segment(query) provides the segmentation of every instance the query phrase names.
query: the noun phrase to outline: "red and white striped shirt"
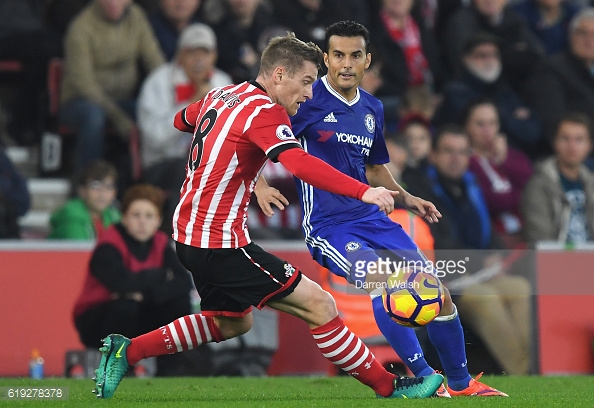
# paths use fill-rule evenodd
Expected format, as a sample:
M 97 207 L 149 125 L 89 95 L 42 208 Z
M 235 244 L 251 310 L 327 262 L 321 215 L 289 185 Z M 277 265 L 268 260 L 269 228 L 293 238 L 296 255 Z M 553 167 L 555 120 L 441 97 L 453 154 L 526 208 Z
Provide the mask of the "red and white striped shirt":
M 173 239 L 181 243 L 202 248 L 236 248 L 245 246 L 251 242 L 247 229 L 247 213 L 250 197 L 258 177 L 269 157 L 274 162 L 280 153 L 288 149 L 301 147 L 291 131 L 289 117 L 284 108 L 272 102 L 264 90 L 255 81 L 213 89 L 206 97 L 179 112 L 174 119 L 176 129 L 194 133 L 186 170 L 186 177 L 180 192 L 180 200 L 173 217 Z

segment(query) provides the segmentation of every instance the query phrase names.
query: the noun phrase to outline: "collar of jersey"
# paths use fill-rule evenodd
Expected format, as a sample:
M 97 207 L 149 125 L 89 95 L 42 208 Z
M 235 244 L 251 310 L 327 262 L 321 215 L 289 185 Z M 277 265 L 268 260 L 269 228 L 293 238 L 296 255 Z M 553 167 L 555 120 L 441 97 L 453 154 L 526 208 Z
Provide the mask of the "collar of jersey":
M 349 101 L 341 95 L 335 90 L 332 87 L 328 82 L 327 80 L 327 76 L 326 75 L 321 78 L 322 82 L 328 91 L 338 99 L 344 103 L 350 106 L 354 105 L 355 104 L 359 101 L 360 97 L 360 93 L 359 88 L 358 89 L 357 87 L 355 99 L 354 97 L 353 100 Z

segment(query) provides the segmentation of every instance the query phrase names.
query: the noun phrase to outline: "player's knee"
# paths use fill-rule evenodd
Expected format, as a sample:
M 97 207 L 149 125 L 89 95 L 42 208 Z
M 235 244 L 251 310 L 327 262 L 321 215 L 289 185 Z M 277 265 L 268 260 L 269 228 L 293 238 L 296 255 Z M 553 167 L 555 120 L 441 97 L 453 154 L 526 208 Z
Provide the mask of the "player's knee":
M 530 282 L 526 278 L 519 276 L 511 276 L 507 278 L 509 279 L 509 284 L 505 288 L 507 294 L 518 296 L 526 296 L 531 294 L 532 290 Z
M 311 300 L 313 307 L 320 319 L 325 321 L 329 321 L 336 317 L 338 313 L 335 301 L 330 293 L 320 288 L 314 295 Z
M 441 310 L 439 314 L 441 316 L 446 316 L 450 315 L 454 313 L 454 307 L 450 292 L 449 291 L 445 286 L 442 286 L 444 293 L 444 301 Z

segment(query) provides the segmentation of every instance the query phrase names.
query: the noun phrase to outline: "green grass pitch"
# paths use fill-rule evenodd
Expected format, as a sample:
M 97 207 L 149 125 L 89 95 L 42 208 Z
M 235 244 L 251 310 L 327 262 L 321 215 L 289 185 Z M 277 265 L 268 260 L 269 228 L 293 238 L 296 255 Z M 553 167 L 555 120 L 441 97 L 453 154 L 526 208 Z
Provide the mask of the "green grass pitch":
M 399 400 L 377 400 L 370 389 L 347 377 L 280 377 L 258 378 L 158 378 L 144 379 L 124 378 L 112 400 L 97 400 L 91 392 L 94 383 L 90 380 L 78 380 L 55 378 L 40 380 L 16 378 L 0 378 L 0 387 L 5 395 L 0 396 L 0 407 L 111 407 L 158 407 L 162 408 L 177 407 L 236 407 L 298 407 L 302 408 L 317 407 L 390 407 L 394 406 L 419 407 L 562 407 L 566 408 L 581 407 L 594 408 L 594 376 L 543 377 L 533 376 L 520 377 L 488 376 L 481 378 L 487 383 L 509 394 L 510 398 L 494 397 L 459 397 L 451 399 Z M 5 387 L 67 387 L 69 394 L 68 400 L 60 401 L 21 400 L 7 399 Z

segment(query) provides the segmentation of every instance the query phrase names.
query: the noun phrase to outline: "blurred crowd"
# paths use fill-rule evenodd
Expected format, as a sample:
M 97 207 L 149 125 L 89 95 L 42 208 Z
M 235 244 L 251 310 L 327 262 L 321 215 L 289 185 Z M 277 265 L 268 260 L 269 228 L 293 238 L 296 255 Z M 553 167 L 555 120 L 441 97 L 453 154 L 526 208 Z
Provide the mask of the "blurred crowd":
M 169 233 L 171 217 L 184 176 L 190 137 L 172 127 L 173 114 L 217 87 L 256 78 L 260 53 L 271 37 L 293 31 L 301 40 L 312 41 L 324 48 L 325 27 L 338 20 L 355 20 L 367 26 L 371 33 L 372 63 L 361 86 L 382 100 L 385 106 L 386 140 L 392 160 L 388 165 L 395 178 L 414 193 L 437 202 L 450 219 L 431 229 L 438 248 L 489 248 L 495 241 L 508 248 L 550 239 L 572 245 L 594 240 L 594 161 L 591 156 L 591 125 L 594 120 L 594 7 L 584 0 L 111 0 L 0 0 L 0 109 L 2 145 L 40 146 L 47 131 L 62 137 L 62 172 L 75 179 L 72 200 L 52 216 L 50 238 L 90 239 L 119 219 L 113 215 L 126 188 L 141 181 L 159 187 L 165 194 L 162 229 Z M 291 176 L 279 165 L 271 165 L 264 170 L 270 184 L 282 190 L 292 205 L 269 219 L 254 206 L 249 222 L 255 238 L 300 239 L 300 213 Z M 26 213 L 29 203 L 25 180 L 2 152 L 0 190 L 0 237 L 19 237 L 15 218 Z M 85 225 L 70 229 L 67 214 L 76 208 L 86 211 Z M 92 204 L 94 196 L 108 196 L 101 205 Z M 102 160 L 113 168 L 96 166 Z

